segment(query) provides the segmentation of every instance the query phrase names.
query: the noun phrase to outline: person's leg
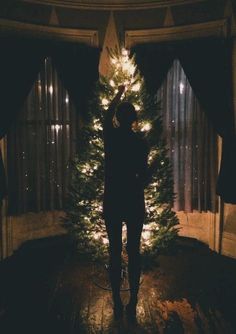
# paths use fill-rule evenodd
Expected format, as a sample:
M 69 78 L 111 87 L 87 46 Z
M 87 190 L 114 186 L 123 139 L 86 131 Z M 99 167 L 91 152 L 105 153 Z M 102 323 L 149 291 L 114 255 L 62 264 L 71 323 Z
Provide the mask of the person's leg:
M 131 315 L 136 316 L 137 295 L 138 297 L 139 286 L 141 271 L 140 246 L 140 240 L 143 226 L 143 222 L 139 220 L 132 220 L 127 222 L 127 241 L 128 263 L 128 271 L 130 290 L 130 300 L 127 306 L 127 310 Z
M 121 263 L 122 241 L 122 222 L 117 220 L 106 220 L 105 223 L 109 241 L 109 274 L 112 291 L 114 306 L 115 315 L 119 316 L 119 313 L 122 311 L 123 307 L 120 296 L 121 272 Z

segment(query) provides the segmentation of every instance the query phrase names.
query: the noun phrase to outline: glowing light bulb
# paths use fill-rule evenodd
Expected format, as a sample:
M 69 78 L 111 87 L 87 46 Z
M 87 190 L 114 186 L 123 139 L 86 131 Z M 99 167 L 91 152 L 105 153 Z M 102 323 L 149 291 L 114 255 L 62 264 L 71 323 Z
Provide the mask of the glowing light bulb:
M 121 52 L 122 56 L 128 56 L 129 52 L 127 49 L 123 48 L 122 48 Z
M 150 123 L 145 123 L 141 129 L 142 133 L 144 131 L 149 131 L 152 127 Z
M 132 65 L 134 64 L 129 64 L 128 62 L 128 70 L 127 68 L 128 73 L 132 76 L 134 73 L 136 69 L 136 66 Z
M 109 242 L 107 238 L 103 238 L 103 240 L 102 238 L 103 244 L 108 244 L 108 242 Z
M 141 107 L 139 105 L 135 104 L 134 105 L 136 111 L 140 111 Z
M 141 85 L 139 82 L 134 85 L 133 86 L 131 89 L 132 91 L 136 92 L 140 90 L 141 86 Z
M 94 119 L 93 122 L 93 126 L 96 131 L 101 130 L 103 129 L 99 119 Z M 97 140 L 94 140 L 95 143 Z
M 113 88 L 115 86 L 115 82 L 112 80 L 110 80 L 110 84 Z
M 130 66 L 131 65 L 127 62 L 126 62 L 122 64 L 122 68 L 124 72 L 125 71 L 129 72 Z
M 94 234 L 94 239 L 97 240 L 101 237 L 100 236 L 97 232 L 97 234 Z
M 101 101 L 103 106 L 109 105 L 107 104 L 109 103 L 108 99 L 104 98 L 103 97 L 102 101 Z
M 144 231 L 142 235 L 144 240 L 146 241 L 146 240 L 150 238 L 150 231 L 146 230 L 147 231 Z

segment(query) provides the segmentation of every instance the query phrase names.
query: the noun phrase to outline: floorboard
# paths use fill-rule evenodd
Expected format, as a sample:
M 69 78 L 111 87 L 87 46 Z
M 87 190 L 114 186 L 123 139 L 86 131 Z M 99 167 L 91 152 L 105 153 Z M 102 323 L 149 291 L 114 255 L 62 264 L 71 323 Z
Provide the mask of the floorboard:
M 7 334 L 19 333 L 42 334 L 53 333 L 62 334 L 88 333 L 105 334 L 112 333 L 116 334 L 149 333 L 177 334 L 182 333 L 193 334 L 201 333 L 232 334 L 236 332 L 236 261 L 213 253 L 204 245 L 194 240 L 180 238 L 175 253 L 158 256 L 158 265 L 148 271 L 143 273 L 140 288 L 137 316 L 138 321 L 136 325 L 129 324 L 125 318 L 120 322 L 113 321 L 111 292 L 96 286 L 97 282 L 107 288 L 107 272 L 103 266 L 93 265 L 82 261 L 78 254 L 73 252 L 67 237 L 56 237 L 28 242 L 10 258 L 0 263 L 0 334 Z M 122 291 L 122 297 L 123 303 L 128 303 L 129 291 Z

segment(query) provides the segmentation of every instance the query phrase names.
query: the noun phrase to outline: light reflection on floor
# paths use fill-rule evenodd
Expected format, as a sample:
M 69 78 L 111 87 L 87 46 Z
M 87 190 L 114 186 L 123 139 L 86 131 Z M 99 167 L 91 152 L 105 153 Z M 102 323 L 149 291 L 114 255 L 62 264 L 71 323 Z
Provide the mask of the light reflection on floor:
M 203 333 L 212 333 L 212 320 L 215 320 L 215 333 L 231 333 L 230 327 L 223 319 L 219 311 L 214 310 L 203 311 L 197 303 L 194 307 L 189 300 L 185 298 L 178 300 L 166 300 L 160 299 L 161 293 L 154 284 L 153 277 L 149 275 L 143 275 L 143 283 L 140 287 L 139 300 L 137 311 L 137 324 L 135 325 L 129 323 L 124 316 L 121 321 L 114 321 L 113 317 L 111 293 L 100 288 L 93 284 L 90 289 L 88 296 L 83 302 L 80 313 L 80 333 L 102 333 L 106 334 L 111 333 L 131 334 L 148 333 L 152 334 L 159 333 L 171 333 L 175 334 L 182 333 L 192 334 Z M 129 293 L 126 291 L 121 293 L 124 304 L 128 303 Z

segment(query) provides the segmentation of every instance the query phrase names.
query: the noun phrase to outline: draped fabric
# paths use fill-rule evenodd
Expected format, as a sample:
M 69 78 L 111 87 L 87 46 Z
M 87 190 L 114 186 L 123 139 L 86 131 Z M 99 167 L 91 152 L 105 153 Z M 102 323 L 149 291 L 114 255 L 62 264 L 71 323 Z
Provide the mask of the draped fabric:
M 7 130 L 14 119 L 17 113 L 24 102 L 36 78 L 44 58 L 42 50 L 38 44 L 33 42 L 27 42 L 26 40 L 22 40 L 2 38 L 1 41 L 0 66 L 0 79 L 1 109 L 0 138 L 1 138 L 5 135 Z
M 145 78 L 145 82 L 150 93 L 155 94 L 160 87 L 167 74 L 167 73 L 173 62 L 175 57 L 175 50 L 171 44 L 165 43 L 161 43 L 159 44 L 145 44 L 136 46 L 130 51 L 135 55 L 135 59 L 138 65 L 138 68 L 144 77 Z
M 216 131 L 222 137 L 223 141 L 221 164 L 217 187 L 217 193 L 226 203 L 236 203 L 236 140 L 234 132 L 233 100 L 232 95 L 232 66 L 232 50 L 231 41 L 225 40 L 203 40 L 200 41 L 185 43 L 178 52 L 180 61 L 194 91 Z
M 67 91 L 64 88 L 58 76 L 56 69 L 52 66 L 52 62 L 50 58 L 46 58 L 37 78 L 25 103 L 9 132 L 7 137 L 8 151 L 8 192 L 9 214 L 17 214 L 32 211 L 40 211 L 47 210 L 62 209 L 64 204 L 69 177 L 69 162 L 75 153 L 76 147 L 76 126 L 77 120 L 76 113 Z
M 0 132 L 0 138 L 6 135 L 7 131 L 12 123 L 23 104 L 39 72 L 43 60 L 48 56 L 52 57 L 60 77 L 76 107 L 77 112 L 86 115 L 87 102 L 94 83 L 98 78 L 98 72 L 99 50 L 88 46 L 74 43 L 73 44 L 65 42 L 61 43 L 50 42 L 41 40 L 21 39 L 17 39 L 6 37 L 1 37 L 0 69 L 1 73 L 0 80 L 1 113 Z M 6 194 L 4 170 L 0 151 L 0 201 Z
M 223 138 L 223 145 L 220 171 L 217 183 L 217 193 L 225 202 L 232 203 L 236 203 L 236 141 L 233 128 L 232 90 L 231 73 L 231 42 L 227 40 L 208 38 L 196 40 L 155 44 L 146 44 L 132 48 L 132 53 L 135 53 L 137 62 L 142 74 L 147 80 L 147 84 L 150 91 L 155 91 L 154 86 L 158 90 L 162 81 L 168 70 L 171 61 L 178 58 L 197 97 L 200 103 L 217 133 Z M 149 66 L 156 61 L 164 65 L 159 74 L 155 67 Z M 153 77 L 160 76 L 160 81 Z M 169 49 L 169 57 L 166 56 Z
M 43 60 L 43 56 L 42 51 L 39 46 L 35 43 L 28 44 L 26 41 L 6 38 L 1 38 L 0 67 L 0 124 L 0 140 L 4 137 L 10 125 L 11 124 L 27 96 L 36 77 Z M 1 154 L 0 150 L 0 202 L 6 194 L 6 186 L 5 173 Z
M 98 80 L 98 76 L 99 56 L 100 50 L 96 48 L 89 48 L 84 45 L 80 45 L 72 43 L 65 43 L 63 44 L 55 44 L 52 54 L 53 63 L 55 66 L 64 86 L 68 91 L 70 96 L 74 103 L 77 109 L 83 118 L 86 118 L 87 113 L 86 112 L 93 87 L 93 84 Z
M 175 60 L 157 94 L 157 98 L 161 103 L 161 114 L 163 122 L 164 137 L 166 141 L 169 155 L 173 168 L 174 190 L 176 195 L 174 203 L 174 210 L 179 211 L 193 212 L 193 210 L 204 211 L 216 211 L 216 196 L 215 191 L 217 175 L 217 159 L 218 155 L 217 148 L 217 136 L 196 98 L 185 74 L 178 60 Z
M 224 138 L 229 134 L 232 135 L 234 131 L 234 125 L 232 109 L 232 86 L 231 77 L 232 73 L 231 68 L 231 43 L 228 41 L 215 39 L 211 40 L 205 39 L 206 40 L 188 41 L 179 47 L 178 53 L 178 57 L 183 68 L 196 95 L 214 127 L 219 135 Z

